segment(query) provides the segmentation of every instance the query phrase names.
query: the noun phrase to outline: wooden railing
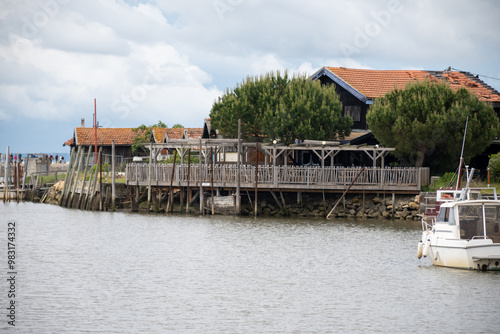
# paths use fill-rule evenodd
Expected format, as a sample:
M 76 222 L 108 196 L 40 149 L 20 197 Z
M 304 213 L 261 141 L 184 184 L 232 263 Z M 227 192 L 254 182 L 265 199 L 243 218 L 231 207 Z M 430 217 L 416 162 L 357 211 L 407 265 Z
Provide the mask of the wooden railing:
M 259 166 L 257 172 L 257 187 L 262 188 L 299 189 L 329 189 L 333 190 L 342 189 L 351 183 L 361 169 L 360 167 L 327 167 L 263 166 Z M 151 186 L 169 186 L 173 175 L 172 185 L 178 187 L 187 185 L 189 176 L 189 184 L 194 187 L 201 185 L 206 186 L 213 183 L 214 187 L 236 187 L 237 179 L 237 166 L 230 164 L 218 164 L 213 166 L 213 177 L 211 165 L 191 165 L 189 172 L 187 164 L 176 165 L 172 174 L 173 164 L 152 164 L 151 169 Z M 366 168 L 356 181 L 354 187 L 363 187 L 367 189 L 382 190 L 420 191 L 420 187 L 429 183 L 429 168 L 376 168 Z M 127 184 L 138 185 L 148 185 L 149 164 L 139 163 L 141 164 L 127 164 L 126 171 Z M 249 165 L 241 165 L 240 183 L 241 187 L 255 187 L 255 166 Z

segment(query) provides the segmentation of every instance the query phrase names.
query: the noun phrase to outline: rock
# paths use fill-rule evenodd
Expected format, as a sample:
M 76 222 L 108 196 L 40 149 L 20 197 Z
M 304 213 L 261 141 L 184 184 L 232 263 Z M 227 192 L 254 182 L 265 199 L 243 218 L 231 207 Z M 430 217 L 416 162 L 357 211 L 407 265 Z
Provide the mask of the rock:
M 65 181 L 62 180 L 58 181 L 55 185 L 54 183 L 53 189 L 58 192 L 62 191 L 62 190 L 64 186 L 64 182 Z
M 352 199 L 352 203 L 360 203 L 361 201 L 362 200 L 358 197 L 356 197 Z
M 378 197 L 374 197 L 373 199 L 373 203 L 376 204 L 377 204 L 381 203 L 381 199 Z
M 418 211 L 419 209 L 419 204 L 418 204 L 415 202 L 410 202 L 408 205 L 408 209 L 414 211 Z

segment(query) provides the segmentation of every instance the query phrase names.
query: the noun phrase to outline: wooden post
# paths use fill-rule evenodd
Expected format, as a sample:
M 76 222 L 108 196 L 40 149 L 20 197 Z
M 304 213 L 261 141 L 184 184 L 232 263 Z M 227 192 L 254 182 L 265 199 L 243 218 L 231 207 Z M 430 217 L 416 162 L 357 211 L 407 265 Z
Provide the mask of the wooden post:
M 103 209 L 103 197 L 102 178 L 102 150 L 100 150 L 99 153 L 99 183 L 100 187 L 99 196 L 99 210 L 102 211 Z
M 92 146 L 89 146 L 89 151 L 88 149 L 87 157 L 85 163 L 85 167 L 82 181 L 82 185 L 80 189 L 80 195 L 78 200 L 77 207 L 79 210 L 81 207 L 82 199 L 84 196 L 84 191 L 86 183 L 86 178 L 88 170 L 89 163 L 92 149 Z
M 111 205 L 112 211 L 115 211 L 116 207 L 116 194 L 115 175 L 115 142 L 116 141 L 112 140 L 112 159 L 111 163 L 112 175 L 112 184 L 111 193 L 112 191 L 111 198 L 112 196 L 111 202 L 112 204 Z
M 332 209 L 329 213 L 326 218 L 329 219 L 329 218 L 337 206 L 339 204 L 340 200 L 344 199 L 346 194 L 350 189 L 357 179 L 363 172 L 365 169 L 365 167 L 363 167 L 356 176 L 348 187 L 344 192 L 340 199 L 338 200 Z
M 72 181 L 72 184 L 71 193 L 69 197 L 69 200 L 67 205 L 71 208 L 73 205 L 74 194 L 76 191 L 79 174 L 81 170 L 81 167 L 85 149 L 84 147 L 80 147 L 78 151 L 77 158 L 78 164 L 77 162 L 77 167 L 76 172 L 74 177 L 74 181 Z
M 174 154 L 174 158 L 171 176 L 169 194 L 169 199 L 168 199 L 166 212 L 173 212 L 173 188 L 172 190 L 173 184 L 173 180 L 175 175 L 176 159 L 177 155 L 177 151 L 175 148 Z
M 210 157 L 211 161 L 211 207 L 212 215 L 214 215 L 214 176 L 214 161 L 213 152 L 213 148 L 212 146 L 210 151 L 211 155 Z
M 151 181 L 152 167 L 153 149 L 152 145 L 150 143 L 150 152 L 148 168 L 148 191 L 147 195 L 148 207 L 148 212 L 152 211 L 151 210 Z
M 254 211 L 254 215 L 257 216 L 257 212 L 258 202 L 257 198 L 258 196 L 258 142 L 256 142 L 255 153 L 255 197 L 254 201 L 255 201 Z
M 86 186 L 87 190 L 86 190 L 84 199 L 80 206 L 81 209 L 85 210 L 87 209 L 88 201 L 91 191 L 93 181 L 95 173 L 92 173 L 92 168 L 90 165 L 90 160 L 88 161 L 89 165 L 89 180 L 90 181 L 86 182 Z M 93 146 L 89 146 L 90 148 Z M 96 163 L 95 166 L 97 166 Z M 95 160 L 94 163 L 96 162 Z
M 190 186 L 190 174 L 191 156 L 191 148 L 189 148 L 188 153 L 188 163 L 187 182 L 187 194 L 186 209 L 186 213 L 190 212 L 189 211 L 189 204 L 191 199 Z
M 71 169 L 71 173 L 68 173 L 67 179 L 68 181 L 68 188 L 66 196 L 65 200 L 64 198 L 63 206 L 67 208 L 69 203 L 70 206 L 71 204 L 70 199 L 72 198 L 71 195 L 73 192 L 73 181 L 75 176 L 75 172 L 78 166 L 78 160 L 80 159 L 80 155 L 83 147 L 79 146 L 77 151 L 74 157 L 73 166 Z
M 25 159 L 24 174 L 22 186 L 22 193 L 23 201 L 26 196 L 25 195 L 25 187 L 27 176 L 28 167 L 29 161 L 29 154 Z M 57 176 L 57 171 L 56 174 Z
M 203 205 L 204 205 L 203 200 L 204 202 L 203 193 L 203 185 L 202 174 L 203 176 L 202 169 L 202 140 L 200 137 L 199 148 L 199 184 L 200 190 L 199 188 L 200 206 L 200 214 L 202 215 L 204 214 L 204 210 Z
M 395 198 L 395 193 L 392 193 L 392 206 L 391 213 L 391 217 L 394 218 L 394 214 Z
M 74 163 L 74 156 L 76 149 L 76 147 L 73 147 L 71 151 L 70 160 L 67 172 L 65 177 L 64 184 L 61 195 L 58 205 L 62 206 L 66 196 L 67 190 L 69 186 L 68 176 L 72 174 L 71 173 L 72 166 Z M 33 177 L 34 176 L 30 177 L 33 178 Z
M 93 181 L 90 194 L 90 197 L 87 203 L 87 206 L 90 206 L 90 210 L 94 210 L 94 197 L 96 190 L 97 184 L 98 170 L 98 166 L 100 163 L 100 159 L 101 155 L 100 154 L 102 150 L 102 147 L 100 147 L 97 161 L 95 165 L 95 169 L 94 174 Z
M 236 214 L 239 215 L 241 214 L 241 197 L 240 193 L 241 173 L 241 119 L 239 119 L 238 122 L 238 137 L 237 158 L 237 176 L 236 197 Z
M 6 151 L 5 169 L 4 178 L 4 193 L 3 202 L 5 203 L 7 199 L 8 187 L 9 171 L 10 157 L 9 152 L 10 148 L 11 147 L 7 146 Z

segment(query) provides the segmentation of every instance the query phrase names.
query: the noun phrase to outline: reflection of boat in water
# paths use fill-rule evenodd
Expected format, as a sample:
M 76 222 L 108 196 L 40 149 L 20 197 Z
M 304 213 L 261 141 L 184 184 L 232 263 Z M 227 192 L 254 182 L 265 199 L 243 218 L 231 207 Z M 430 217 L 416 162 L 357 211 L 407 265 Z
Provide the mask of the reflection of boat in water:
M 491 270 L 500 270 L 500 201 L 497 197 L 495 188 L 479 188 L 471 189 L 467 187 L 461 190 L 445 190 L 437 192 L 437 200 L 440 205 L 438 214 L 425 215 L 422 219 L 422 238 L 418 245 L 418 257 L 430 257 L 433 265 L 466 269 Z M 489 196 L 481 195 L 481 191 L 489 191 Z

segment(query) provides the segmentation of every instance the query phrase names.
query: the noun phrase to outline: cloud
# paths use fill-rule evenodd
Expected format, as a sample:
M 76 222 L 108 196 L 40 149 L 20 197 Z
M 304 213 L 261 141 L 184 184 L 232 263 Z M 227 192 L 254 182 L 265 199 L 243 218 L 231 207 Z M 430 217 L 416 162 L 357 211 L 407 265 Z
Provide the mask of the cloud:
M 500 76 L 500 65 L 497 60 L 500 43 L 497 1 L 485 1 L 474 3 L 464 0 L 431 1 L 391 0 L 309 1 L 287 0 L 194 0 L 190 1 L 102 0 L 75 1 L 67 0 L 18 1 L 0 2 L 0 133 L 21 115 L 26 123 L 57 119 L 69 128 L 79 124 L 80 117 L 92 118 L 93 99 L 97 98 L 98 112 L 102 122 L 112 126 L 132 126 L 155 123 L 160 119 L 169 124 L 180 123 L 187 126 L 200 126 L 209 113 L 213 102 L 227 88 L 232 88 L 246 77 L 284 69 L 291 73 L 312 74 L 324 66 L 338 66 L 380 69 L 444 69 L 449 66 L 474 73 L 495 77 Z M 493 87 L 500 89 L 500 81 L 484 78 Z M 345 52 L 346 44 L 355 48 L 354 52 Z

